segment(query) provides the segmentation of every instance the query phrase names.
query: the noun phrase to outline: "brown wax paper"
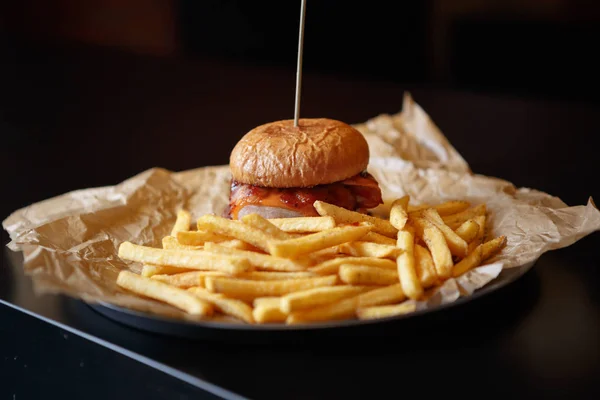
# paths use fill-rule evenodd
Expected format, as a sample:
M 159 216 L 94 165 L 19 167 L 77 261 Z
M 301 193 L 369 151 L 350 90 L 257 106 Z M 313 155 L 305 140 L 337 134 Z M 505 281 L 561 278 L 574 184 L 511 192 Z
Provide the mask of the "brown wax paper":
M 178 208 L 189 209 L 195 218 L 206 213 L 221 214 L 228 201 L 229 189 L 229 170 L 227 165 L 205 167 L 182 172 L 173 172 L 158 168 L 150 169 L 114 186 L 75 191 L 28 206 L 13 213 L 3 223 L 11 238 L 9 249 L 23 251 L 25 272 L 32 277 L 36 293 L 62 293 L 91 302 L 101 301 L 168 316 L 189 319 L 194 318 L 166 304 L 132 295 L 116 286 L 115 282 L 118 272 L 125 268 L 139 273 L 140 264 L 121 260 L 117 255 L 118 246 L 124 241 L 161 248 L 161 239 L 171 231 Z M 502 252 L 488 262 L 456 279 L 450 279 L 417 304 L 422 309 L 454 301 L 498 279 L 502 270 L 516 267 L 529 268 L 545 252 L 567 246 L 600 228 L 600 213 L 590 197 L 588 204 L 570 207 L 558 198 L 531 188 L 518 188 L 504 180 L 472 173 L 467 163 L 453 147 L 423 109 L 406 93 L 401 111 L 394 115 L 381 114 L 355 127 L 363 133 L 369 144 L 371 155 L 369 171 L 379 181 L 385 201 L 409 194 L 412 204 L 426 203 L 433 204 L 449 200 L 466 200 L 474 204 L 487 203 L 489 215 L 488 237 L 506 235 L 508 242 Z M 384 204 L 374 212 L 385 217 L 387 211 Z

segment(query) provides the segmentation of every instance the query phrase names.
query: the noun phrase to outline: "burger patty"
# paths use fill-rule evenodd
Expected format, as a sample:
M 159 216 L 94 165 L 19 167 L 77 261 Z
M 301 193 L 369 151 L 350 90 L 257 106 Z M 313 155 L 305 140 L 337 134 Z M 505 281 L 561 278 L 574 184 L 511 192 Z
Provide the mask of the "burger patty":
M 269 218 L 292 216 L 317 216 L 318 214 L 312 204 L 318 200 L 339 206 L 349 210 L 363 210 L 376 207 L 382 203 L 382 194 L 377 182 L 368 172 L 363 172 L 343 181 L 325 185 L 320 185 L 309 188 L 266 188 L 240 183 L 232 180 L 231 186 L 229 210 L 229 218 L 236 219 L 242 216 L 244 207 L 252 206 L 249 210 L 257 211 L 259 207 L 263 207 Z

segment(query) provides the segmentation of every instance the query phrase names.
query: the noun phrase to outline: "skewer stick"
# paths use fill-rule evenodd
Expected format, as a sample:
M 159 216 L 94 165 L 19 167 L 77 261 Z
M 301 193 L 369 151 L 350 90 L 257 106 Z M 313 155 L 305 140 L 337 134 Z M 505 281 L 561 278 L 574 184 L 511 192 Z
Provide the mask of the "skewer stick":
M 295 93 L 295 107 L 294 122 L 294 126 L 297 127 L 298 125 L 300 110 L 301 87 L 302 77 L 302 67 L 303 53 L 304 31 L 305 12 L 306 0 L 301 0 L 301 11 L 299 31 L 298 55 L 297 64 L 296 84 Z

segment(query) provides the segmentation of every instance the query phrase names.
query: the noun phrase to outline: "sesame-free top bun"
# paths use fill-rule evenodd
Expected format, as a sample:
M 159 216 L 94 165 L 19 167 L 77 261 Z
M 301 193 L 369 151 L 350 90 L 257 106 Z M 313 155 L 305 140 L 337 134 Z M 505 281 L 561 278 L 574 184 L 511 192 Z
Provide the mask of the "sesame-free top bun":
M 325 118 L 299 119 L 298 127 L 294 127 L 293 120 L 276 121 L 258 126 L 247 133 L 236 145 L 230 154 L 230 167 L 233 179 L 239 182 L 257 186 L 278 188 L 301 187 L 310 187 L 323 184 L 328 184 L 346 179 L 366 170 L 369 160 L 369 150 L 367 142 L 361 133 L 349 125 L 339 121 Z

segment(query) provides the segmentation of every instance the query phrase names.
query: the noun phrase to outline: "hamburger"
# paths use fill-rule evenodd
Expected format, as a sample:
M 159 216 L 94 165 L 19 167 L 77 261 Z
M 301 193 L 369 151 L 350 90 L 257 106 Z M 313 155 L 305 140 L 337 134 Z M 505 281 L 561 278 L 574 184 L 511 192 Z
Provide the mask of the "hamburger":
M 294 126 L 294 120 L 281 120 L 260 125 L 244 135 L 235 146 L 230 155 L 231 186 L 229 204 L 226 214 L 230 219 L 238 219 L 247 214 L 256 213 L 266 218 L 318 216 L 313 204 L 317 199 L 346 209 L 363 213 L 383 203 L 381 191 L 377 181 L 366 171 L 370 157 L 368 144 L 360 132 L 346 123 L 326 118 L 306 118 L 298 120 L 298 126 Z

